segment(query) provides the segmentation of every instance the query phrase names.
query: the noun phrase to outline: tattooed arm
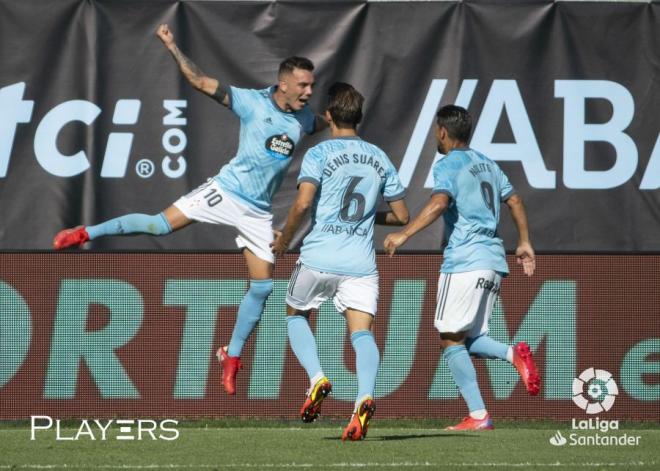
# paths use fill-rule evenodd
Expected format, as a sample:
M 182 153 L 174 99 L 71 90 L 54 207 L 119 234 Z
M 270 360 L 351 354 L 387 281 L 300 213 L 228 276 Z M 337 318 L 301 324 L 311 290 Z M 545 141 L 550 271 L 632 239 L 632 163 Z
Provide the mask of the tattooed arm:
M 228 106 L 229 100 L 225 88 L 221 86 L 218 80 L 205 75 L 203 71 L 186 56 L 182 53 L 176 45 L 173 35 L 167 24 L 161 24 L 157 30 L 157 35 L 173 56 L 183 74 L 193 87 L 198 90 L 215 99 L 223 105 Z

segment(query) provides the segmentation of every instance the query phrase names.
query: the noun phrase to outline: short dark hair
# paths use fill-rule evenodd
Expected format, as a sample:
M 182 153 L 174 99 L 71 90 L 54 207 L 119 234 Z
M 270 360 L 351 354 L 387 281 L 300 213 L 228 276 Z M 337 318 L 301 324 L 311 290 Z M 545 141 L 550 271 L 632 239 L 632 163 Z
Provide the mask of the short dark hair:
M 293 56 L 286 59 L 281 63 L 279 67 L 278 76 L 281 76 L 282 74 L 291 73 L 296 69 L 301 69 L 310 71 L 314 71 L 314 65 L 311 60 L 304 57 Z
M 364 102 L 364 98 L 351 84 L 340 82 L 336 82 L 330 88 L 328 92 L 328 104 L 327 109 L 335 125 L 340 129 L 355 128 L 362 118 L 362 107 Z
M 468 111 L 464 108 L 454 105 L 447 105 L 442 107 L 437 111 L 436 118 L 436 122 L 439 127 L 443 127 L 447 130 L 449 137 L 462 141 L 464 143 L 468 143 L 472 129 L 472 118 Z

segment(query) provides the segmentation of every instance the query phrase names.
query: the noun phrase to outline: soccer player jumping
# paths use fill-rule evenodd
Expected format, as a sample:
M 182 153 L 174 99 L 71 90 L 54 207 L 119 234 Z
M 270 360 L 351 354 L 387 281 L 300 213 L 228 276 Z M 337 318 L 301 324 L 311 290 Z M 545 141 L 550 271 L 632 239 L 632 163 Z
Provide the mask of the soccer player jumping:
M 443 215 L 447 242 L 438 287 L 434 325 L 440 333 L 442 348 L 453 377 L 469 409 L 469 416 L 447 430 L 476 430 L 493 429 L 493 424 L 480 393 L 475 370 L 470 356 L 508 361 L 517 369 L 529 394 L 536 395 L 540 392 L 541 380 L 528 345 L 522 341 L 512 347 L 488 337 L 488 324 L 496 297 L 499 293 L 501 280 L 508 272 L 503 243 L 497 233 L 501 202 L 505 202 L 509 208 L 519 235 L 516 258 L 527 276 L 532 276 L 535 269 L 535 254 L 530 242 L 526 214 L 521 197 L 516 194 L 508 179 L 496 163 L 467 145 L 473 123 L 468 112 L 461 107 L 450 105 L 441 108 L 436 114 L 436 135 L 439 152 L 447 155 L 433 165 L 434 182 L 433 195 L 421 212 L 402 231 L 388 235 L 384 242 L 385 250 L 391 255 L 411 237 Z
M 300 414 L 303 422 L 312 422 L 318 417 L 323 399 L 331 392 L 332 386 L 324 374 L 318 357 L 316 341 L 308 322 L 310 309 L 317 309 L 325 300 L 332 298 L 337 309 L 345 316 L 356 357 L 358 392 L 352 417 L 342 436 L 343 440 L 359 440 L 366 437 L 370 419 L 375 409 L 373 397 L 380 355 L 370 328 L 376 312 L 379 289 L 373 237 L 373 227 L 375 219 L 379 224 L 402 225 L 408 222 L 408 211 L 404 201 L 404 189 L 390 160 L 382 150 L 358 137 L 356 128 L 362 117 L 363 98 L 350 84 L 336 83 L 330 88 L 328 106 L 324 116 L 329 123 L 332 137 L 308 150 L 304 157 L 298 181 L 298 195 L 288 215 L 286 225 L 273 244 L 273 253 L 284 254 L 307 209 L 312 209 L 312 230 L 304 239 L 299 258 L 289 282 L 286 298 L 288 334 L 292 350 L 310 378 L 310 387 Z M 381 194 L 392 211 L 375 213 Z
M 236 156 L 215 176 L 199 187 L 176 201 L 162 212 L 154 215 L 129 214 L 92 226 L 80 226 L 58 232 L 53 243 L 55 250 L 75 246 L 81 246 L 87 241 L 110 235 L 148 234 L 157 236 L 169 234 L 196 221 L 234 226 L 238 232 L 236 243 L 243 251 L 250 278 L 250 285 L 239 307 L 236 322 L 229 345 L 218 349 L 217 356 L 223 368 L 222 383 L 227 394 L 235 394 L 235 380 L 237 372 L 241 367 L 239 356 L 246 341 L 260 319 L 265 303 L 273 288 L 272 276 L 274 260 L 270 245 L 273 240 L 271 202 L 285 175 L 302 132 L 309 134 L 325 127 L 325 121 L 316 118 L 307 105 L 314 82 L 312 61 L 301 57 L 290 57 L 279 64 L 278 85 L 259 90 L 226 86 L 205 74 L 187 57 L 180 51 L 168 26 L 164 24 L 157 29 L 157 35 L 173 56 L 180 70 L 192 86 L 233 111 L 240 119 L 240 138 Z

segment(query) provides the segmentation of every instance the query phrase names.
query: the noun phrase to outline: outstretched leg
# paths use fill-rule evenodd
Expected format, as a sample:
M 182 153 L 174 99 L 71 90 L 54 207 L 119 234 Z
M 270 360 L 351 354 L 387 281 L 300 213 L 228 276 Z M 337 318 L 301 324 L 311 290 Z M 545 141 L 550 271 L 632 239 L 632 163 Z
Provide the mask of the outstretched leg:
M 534 396 L 539 394 L 541 387 L 541 378 L 533 358 L 531 350 L 528 344 L 522 341 L 513 346 L 508 345 L 493 339 L 487 335 L 483 334 L 476 337 L 466 339 L 465 345 L 470 355 L 481 358 L 492 359 L 499 359 L 507 361 L 515 367 L 522 379 L 529 394 Z
M 150 215 L 137 213 L 127 214 L 93 226 L 81 226 L 61 231 L 57 234 L 53 242 L 54 249 L 59 250 L 74 246 L 82 246 L 85 242 L 105 236 L 138 234 L 165 235 L 186 226 L 193 221 L 185 216 L 176 206 L 171 206 L 159 214 Z

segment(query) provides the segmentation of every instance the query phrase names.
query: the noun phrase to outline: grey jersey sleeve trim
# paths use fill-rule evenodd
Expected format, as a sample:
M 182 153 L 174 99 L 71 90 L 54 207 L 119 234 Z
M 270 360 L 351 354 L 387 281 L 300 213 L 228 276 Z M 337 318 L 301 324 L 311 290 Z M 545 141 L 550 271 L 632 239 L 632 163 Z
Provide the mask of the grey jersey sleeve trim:
M 231 88 L 221 84 L 219 84 L 214 94 L 213 93 L 213 98 L 219 103 L 224 105 L 223 102 L 224 98 L 227 97 L 228 101 L 227 107 L 230 109 L 232 108 L 232 99 Z
M 507 200 L 516 194 L 515 189 L 513 189 L 503 197 L 501 199 L 502 201 L 506 201 Z
M 298 186 L 302 183 L 306 182 L 311 183 L 318 187 L 320 185 L 320 181 L 314 178 L 310 177 L 302 177 L 298 179 L 297 184 Z
M 450 191 L 443 189 L 437 189 L 439 190 L 434 190 L 432 191 L 432 195 L 439 194 L 445 194 L 451 198 L 449 199 L 455 199 L 453 195 Z
M 385 196 L 383 197 L 384 201 L 389 202 L 400 200 L 404 198 L 406 194 L 406 192 L 405 190 L 395 195 L 386 197 Z

